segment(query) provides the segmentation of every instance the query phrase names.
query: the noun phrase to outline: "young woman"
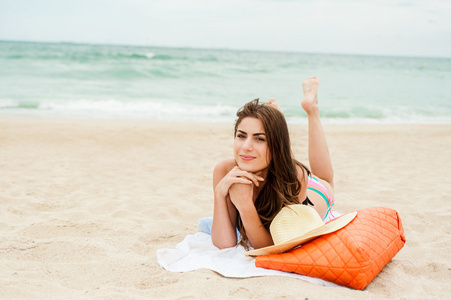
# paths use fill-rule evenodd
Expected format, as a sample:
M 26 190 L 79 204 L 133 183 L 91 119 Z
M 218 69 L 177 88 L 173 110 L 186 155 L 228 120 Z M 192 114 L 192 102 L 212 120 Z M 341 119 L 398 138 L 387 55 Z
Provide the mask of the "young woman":
M 248 249 L 250 245 L 253 249 L 274 245 L 268 228 L 276 214 L 286 205 L 300 203 L 313 206 L 323 219 L 329 218 L 330 209 L 333 204 L 333 170 L 324 133 L 320 119 L 317 96 L 319 82 L 317 76 L 305 80 L 302 85 L 304 96 L 301 105 L 308 115 L 308 151 L 311 170 L 295 159 L 292 153 L 287 123 L 275 100 L 271 99 L 266 103 L 260 104 L 257 99 L 248 103 L 237 112 L 237 120 L 235 126 L 234 149 L 234 158 L 222 161 L 215 167 L 213 175 L 214 199 L 214 211 L 211 235 L 214 245 L 221 249 L 235 246 L 239 243 Z M 236 229 L 240 232 L 242 240 L 238 241 Z

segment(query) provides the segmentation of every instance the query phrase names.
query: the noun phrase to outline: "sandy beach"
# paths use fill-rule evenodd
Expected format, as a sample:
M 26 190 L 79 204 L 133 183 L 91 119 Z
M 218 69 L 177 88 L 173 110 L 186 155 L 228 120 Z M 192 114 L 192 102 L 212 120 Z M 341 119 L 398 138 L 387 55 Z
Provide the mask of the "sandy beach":
M 296 279 L 276 276 L 244 279 L 225 278 L 209 270 L 201 270 L 185 273 L 172 273 L 161 268 L 156 259 L 156 249 L 173 248 L 187 235 L 197 232 L 197 219 L 213 215 L 212 171 L 217 161 L 232 156 L 233 124 L 159 123 L 139 121 L 105 121 L 0 117 L 0 299 L 34 298 L 161 299 L 369 299 L 434 299 L 447 298 L 451 292 L 451 205 L 451 164 L 451 125 L 326 125 L 325 129 L 335 170 L 336 210 L 344 212 L 375 206 L 385 206 L 398 210 L 403 223 L 407 242 L 401 251 L 363 291 L 324 287 Z M 291 125 L 293 151 L 299 160 L 307 162 L 307 125 Z

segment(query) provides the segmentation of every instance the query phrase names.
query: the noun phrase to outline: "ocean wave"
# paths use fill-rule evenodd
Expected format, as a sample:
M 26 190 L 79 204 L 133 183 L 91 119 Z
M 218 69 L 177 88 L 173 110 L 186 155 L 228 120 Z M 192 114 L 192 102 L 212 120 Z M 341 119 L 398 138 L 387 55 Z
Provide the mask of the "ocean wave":
M 52 101 L 35 102 L 31 101 L 14 101 L 10 99 L 0 99 L 0 114 L 15 115 L 77 118 L 96 119 L 129 119 L 178 122 L 182 121 L 191 122 L 222 122 L 233 123 L 236 118 L 235 114 L 238 107 L 220 104 L 210 106 L 176 102 L 163 99 L 154 99 L 147 101 L 137 101 L 129 102 L 112 99 L 100 101 L 82 99 L 62 102 Z M 324 124 L 394 124 L 409 123 L 432 124 L 451 124 L 451 112 L 438 109 L 431 110 L 423 109 L 414 110 L 410 108 L 387 108 L 376 111 L 359 107 L 349 111 L 334 109 L 325 110 L 321 113 Z M 285 109 L 284 113 L 289 123 L 297 124 L 307 122 L 307 116 L 298 110 L 294 113 Z
M 187 61 L 191 60 L 196 61 L 196 59 L 185 56 L 177 56 L 166 54 L 157 54 L 152 52 L 134 53 L 126 53 L 121 52 L 117 53 L 88 52 L 84 53 L 77 53 L 63 52 L 61 53 L 56 53 L 38 54 L 34 53 L 14 54 L 5 56 L 3 57 L 9 60 L 29 60 L 52 61 L 64 61 L 82 63 L 86 63 L 90 62 L 99 63 L 105 61 L 133 61 L 148 60 L 168 62 L 169 61 Z M 198 61 L 207 62 L 212 62 L 217 61 L 217 58 L 207 57 L 197 59 Z
M 451 124 L 451 108 L 441 107 L 431 107 L 427 108 L 421 107 L 391 106 L 378 107 L 370 106 L 366 107 L 360 106 L 342 108 L 338 107 L 326 107 L 321 109 L 321 117 L 326 123 L 339 124 L 350 124 L 369 123 L 373 124 L 410 123 L 440 123 Z M 284 112 L 287 119 L 294 123 L 304 123 L 307 119 L 305 114 L 296 109 L 288 109 Z
M 0 100 L 0 109 L 5 109 L 18 108 L 18 102 L 10 99 L 2 99 L 4 100 Z
M 27 60 L 46 61 L 64 61 L 85 63 L 88 62 L 97 62 L 129 60 L 139 60 L 170 61 L 215 62 L 219 61 L 219 57 L 213 53 L 208 52 L 200 53 L 194 50 L 183 51 L 178 49 L 147 47 L 111 46 L 72 44 L 49 44 L 33 43 L 21 44 L 0 42 L 0 58 L 13 61 Z
M 236 112 L 236 108 L 220 104 L 212 106 L 200 106 L 171 102 L 167 100 L 161 100 L 158 102 L 149 101 L 135 102 L 125 102 L 112 99 L 102 101 L 82 100 L 76 100 L 64 102 L 45 101 L 38 104 L 30 105 L 25 102 L 8 100 L 0 101 L 0 112 L 8 112 L 14 115 L 39 115 L 61 117 L 79 117 L 91 119 L 132 119 L 162 121 L 183 121 L 208 122 L 233 121 Z
M 172 60 L 175 58 L 169 55 L 163 54 L 157 54 L 159 55 L 155 55 L 151 57 L 151 59 L 156 60 L 164 60 L 162 61 L 168 60 Z
M 116 58 L 123 59 L 121 58 L 129 59 L 146 60 L 153 57 L 153 53 L 118 53 L 116 54 L 111 56 L 111 57 Z

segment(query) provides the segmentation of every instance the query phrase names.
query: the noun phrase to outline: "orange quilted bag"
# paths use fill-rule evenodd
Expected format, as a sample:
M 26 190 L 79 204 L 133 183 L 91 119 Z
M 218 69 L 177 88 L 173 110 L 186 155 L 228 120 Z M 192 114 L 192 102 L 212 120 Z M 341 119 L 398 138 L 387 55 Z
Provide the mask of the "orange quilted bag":
M 258 256 L 255 263 L 257 267 L 286 271 L 319 278 L 356 289 L 364 289 L 378 274 L 383 268 L 397 253 L 404 246 L 405 240 L 402 223 L 397 212 L 389 208 L 381 207 L 373 207 L 359 210 L 356 217 L 346 226 L 339 230 L 315 239 L 297 248 L 284 253 Z

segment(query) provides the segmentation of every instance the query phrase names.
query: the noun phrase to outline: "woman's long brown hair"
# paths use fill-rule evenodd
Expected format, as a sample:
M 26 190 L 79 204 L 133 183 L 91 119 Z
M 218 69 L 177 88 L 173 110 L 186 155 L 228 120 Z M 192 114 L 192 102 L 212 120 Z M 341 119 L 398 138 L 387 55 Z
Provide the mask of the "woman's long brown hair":
M 310 176 L 310 170 L 292 156 L 289 133 L 287 123 L 282 112 L 273 106 L 259 103 L 259 99 L 255 99 L 247 103 L 237 111 L 237 119 L 235 125 L 235 137 L 239 125 L 244 118 L 249 117 L 259 119 L 262 123 L 265 131 L 267 143 L 271 156 L 271 160 L 267 168 L 268 170 L 264 187 L 260 192 L 255 202 L 255 206 L 263 226 L 268 230 L 271 223 L 278 212 L 286 205 L 299 203 L 298 197 L 301 190 L 301 183 L 298 178 L 297 173 L 297 165 Z M 239 243 L 248 249 L 248 239 L 241 219 L 238 215 L 238 221 L 237 225 L 242 237 Z

